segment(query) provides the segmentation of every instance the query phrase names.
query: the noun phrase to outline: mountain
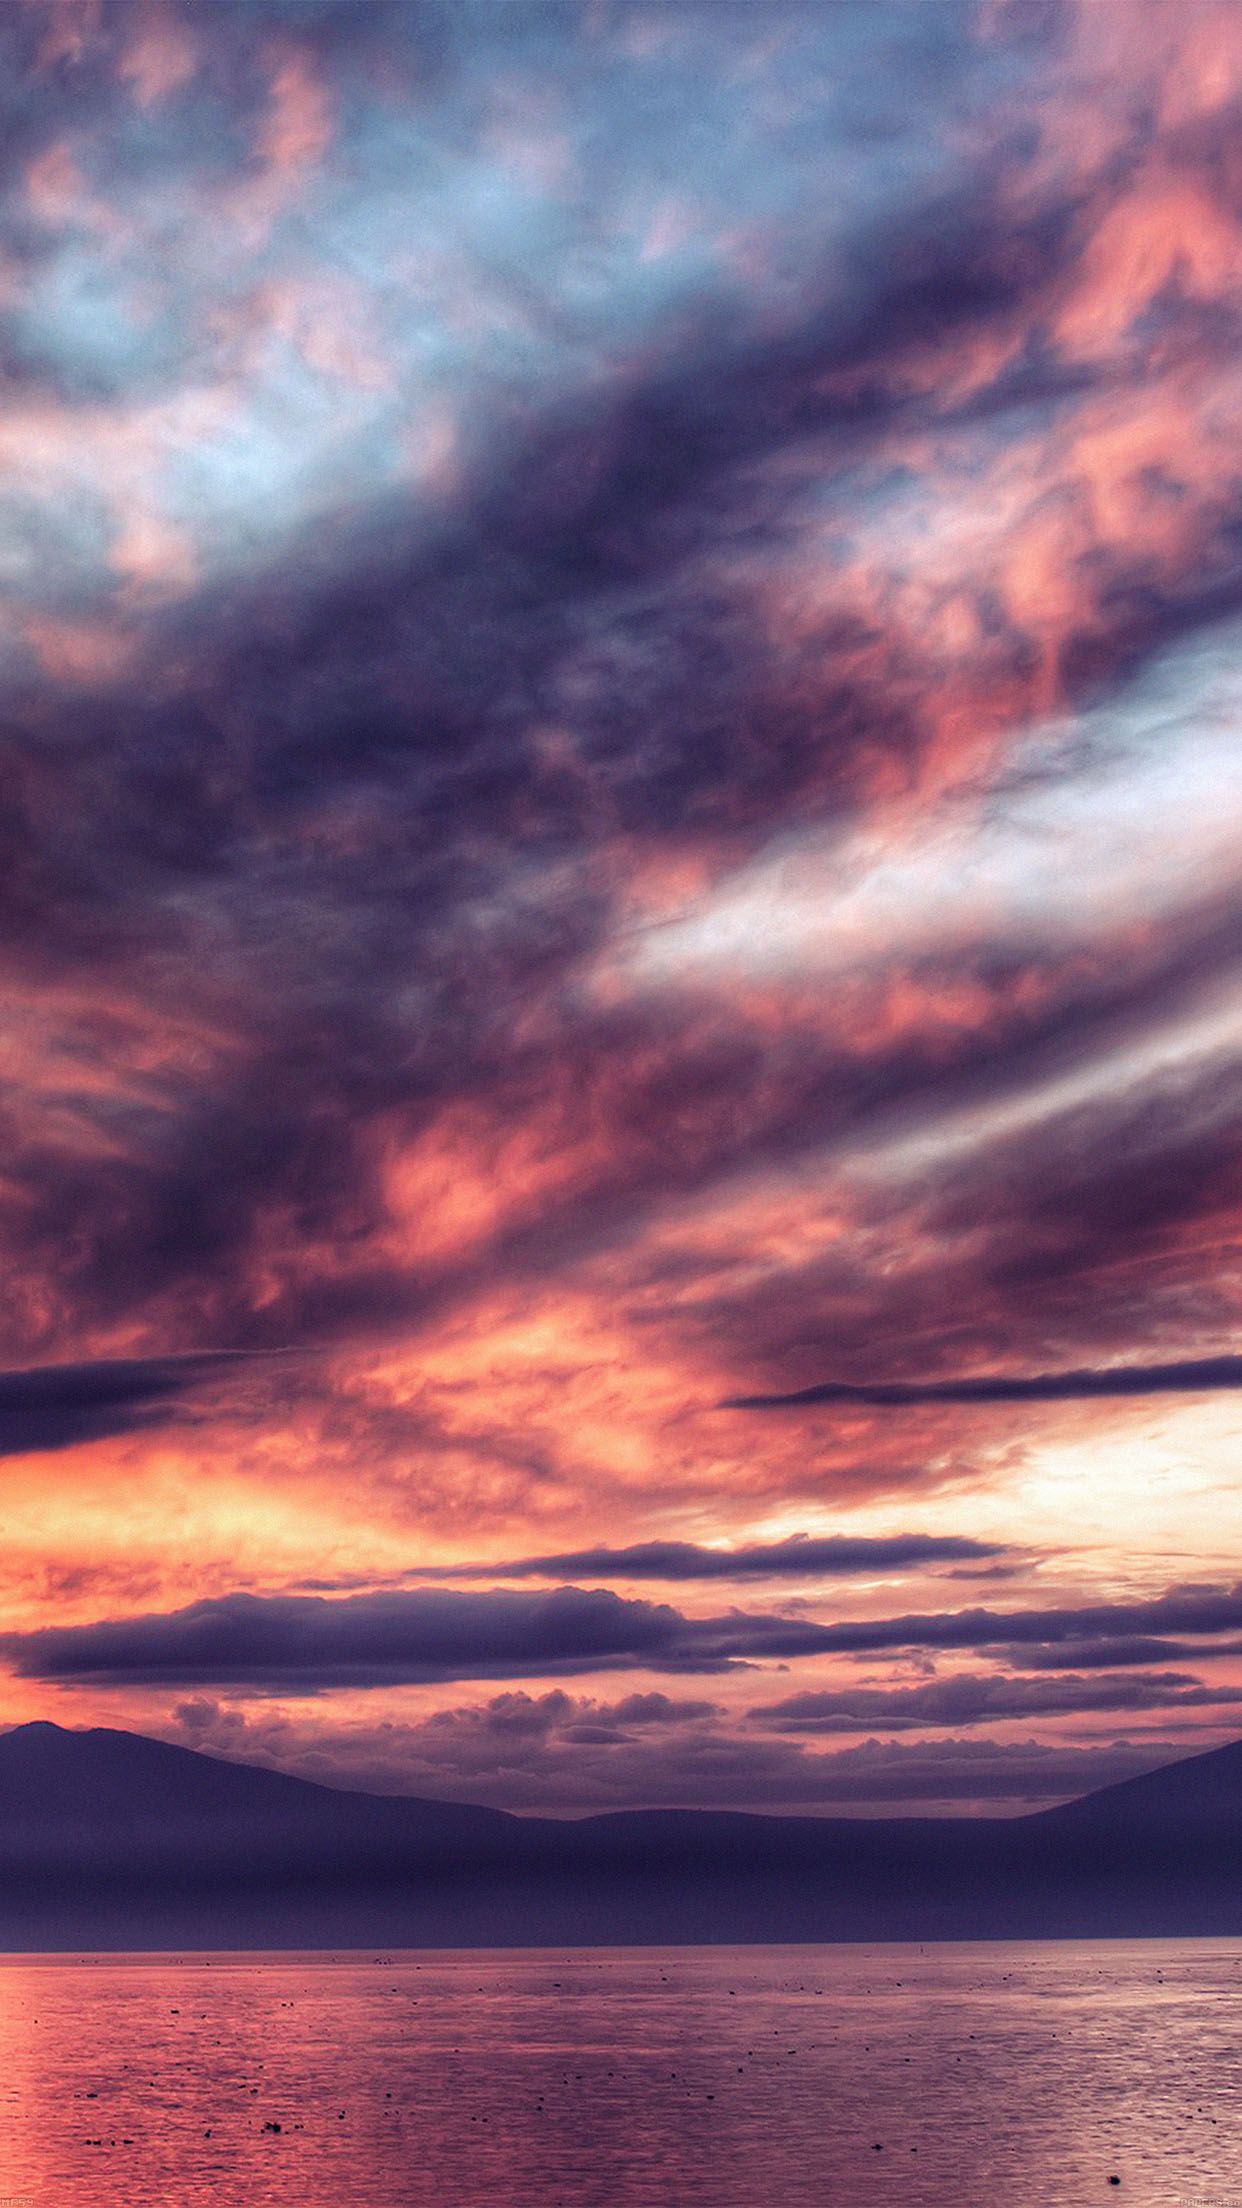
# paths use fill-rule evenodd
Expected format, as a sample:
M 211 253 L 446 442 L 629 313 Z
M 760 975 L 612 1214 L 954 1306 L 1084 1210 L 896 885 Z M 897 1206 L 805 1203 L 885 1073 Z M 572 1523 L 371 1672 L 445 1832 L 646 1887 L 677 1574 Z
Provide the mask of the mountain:
M 1195 1829 L 1231 1828 L 1242 1815 L 1242 1741 L 1235 1741 L 1221 1748 L 1178 1761 L 1131 1779 L 1118 1782 L 1050 1811 L 1038 1813 L 1045 1821 L 1061 1826 L 1103 1827 L 1125 1823 L 1133 1830 L 1160 1830 L 1170 1826 L 1181 1839 Z
M 1052 1810 L 1012 1819 L 843 1819 L 690 1811 L 631 1811 L 576 1820 L 521 1817 L 481 1807 L 344 1791 L 117 1730 L 72 1731 L 37 1722 L 0 1735 L 0 1948 L 47 1949 L 410 1946 L 1212 1934 L 1242 1934 L 1242 1742 L 1190 1758 Z

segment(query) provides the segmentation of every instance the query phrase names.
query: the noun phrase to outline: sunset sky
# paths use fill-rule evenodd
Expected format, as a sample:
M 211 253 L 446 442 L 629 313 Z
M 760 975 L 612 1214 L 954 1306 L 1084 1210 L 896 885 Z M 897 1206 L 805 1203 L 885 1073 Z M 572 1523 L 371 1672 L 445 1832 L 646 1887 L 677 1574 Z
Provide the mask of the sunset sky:
M 1242 1734 L 1242 8 L 1228 0 L 12 0 L 1 10 L 3 405 L 0 428 L 2 1130 L 0 1719 L 119 1725 L 342 1783 L 552 1811 L 676 1803 L 822 1811 L 1021 1812 Z

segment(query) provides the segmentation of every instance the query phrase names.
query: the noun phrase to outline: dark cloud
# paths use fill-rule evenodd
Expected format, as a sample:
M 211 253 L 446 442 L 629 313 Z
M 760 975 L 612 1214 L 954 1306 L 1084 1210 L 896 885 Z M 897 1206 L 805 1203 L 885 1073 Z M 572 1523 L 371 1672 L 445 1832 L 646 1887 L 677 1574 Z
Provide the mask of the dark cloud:
M 718 1548 L 687 1542 L 654 1540 L 619 1548 L 599 1547 L 474 1566 L 455 1566 L 417 1572 L 419 1578 L 462 1578 L 581 1577 L 594 1575 L 631 1580 L 685 1581 L 782 1577 L 820 1577 L 892 1571 L 915 1565 L 935 1565 L 1010 1555 L 1008 1546 L 964 1537 L 911 1534 L 878 1537 L 794 1535 L 780 1541 Z
M 4 1635 L 0 1647 L 21 1677 L 124 1684 L 240 1684 L 261 1692 L 309 1692 L 459 1679 L 567 1674 L 628 1668 L 683 1671 L 726 1671 L 738 1664 L 909 1648 L 1013 1648 L 1167 1632 L 1218 1636 L 1242 1625 L 1242 1589 L 1173 1591 L 1150 1602 L 1008 1612 L 982 1610 L 825 1624 L 801 1617 L 741 1612 L 691 1619 L 671 1605 L 565 1586 L 548 1593 L 424 1589 L 329 1598 L 318 1595 L 228 1595 L 173 1612 Z
M 1001 1648 L 1019 1651 L 1035 1643 L 1041 1666 L 1058 1647 L 1075 1652 L 1061 1661 L 1082 1663 L 1092 1641 L 1101 1651 L 1115 1641 L 1126 1652 L 1121 1661 L 1147 1661 L 1176 1653 L 1165 1641 L 1149 1638 L 1166 1634 L 1221 1636 L 1242 1626 L 1242 1585 L 1228 1589 L 1178 1588 L 1146 1601 L 1002 1612 L 981 1608 L 941 1615 L 916 1615 L 880 1620 L 850 1622 L 819 1628 L 831 1649 L 864 1652 L 890 1648 Z
M 182 1399 L 237 1370 L 239 1360 L 234 1353 L 222 1352 L 159 1358 L 108 1360 L 0 1371 L 0 1456 L 67 1448 L 81 1442 L 150 1427 L 175 1416 Z
M 265 1597 L 237 1595 L 197 1603 L 175 1613 L 8 1636 L 4 1645 L 22 1676 L 169 1683 L 243 1683 L 264 1691 L 314 1692 L 340 1686 L 375 1687 L 406 1682 L 566 1673 L 626 1668 L 719 1670 L 798 1629 L 763 1618 L 691 1622 L 670 1605 L 623 1599 L 608 1591 L 563 1588 L 550 1593 L 419 1591 L 352 1596 L 330 1601 L 318 1596 Z
M 1242 1387 L 1242 1357 L 1224 1355 L 1176 1362 L 1028 1375 L 992 1375 L 909 1383 L 826 1381 L 782 1395 L 759 1395 L 729 1399 L 721 1408 L 761 1409 L 858 1402 L 877 1407 L 1071 1401 L 1232 1390 Z
M 1016 1669 L 1035 1670 L 1074 1668 L 1100 1668 L 1170 1662 L 1227 1660 L 1242 1655 L 1242 1640 L 1215 1639 L 1200 1643 L 1127 1635 L 1123 1632 L 1114 1637 L 1082 1640 L 1053 1641 L 1040 1645 L 1015 1645 L 1004 1650 L 1007 1662 Z
M 1242 1702 L 1242 1688 L 1210 1688 L 1189 1674 L 1166 1672 L 1113 1678 L 1066 1675 L 1053 1679 L 1023 1679 L 994 1674 L 956 1676 L 912 1687 L 812 1690 L 751 1709 L 749 1722 L 766 1729 L 792 1734 L 917 1730 L 1093 1712 L 1131 1712 Z

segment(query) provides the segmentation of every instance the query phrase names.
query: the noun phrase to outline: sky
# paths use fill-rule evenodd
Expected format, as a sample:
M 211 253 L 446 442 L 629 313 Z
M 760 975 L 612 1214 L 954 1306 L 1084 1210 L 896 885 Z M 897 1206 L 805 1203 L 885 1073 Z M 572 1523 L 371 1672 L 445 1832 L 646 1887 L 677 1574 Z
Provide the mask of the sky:
M 666 1803 L 836 1813 L 1019 1814 L 1242 1734 L 1242 1084 L 1242 12 L 1229 0 L 227 0 L 13 0 L 0 14 L 0 742 L 0 1250 L 0 1720 L 118 1725 L 339 1783 L 561 1813 Z

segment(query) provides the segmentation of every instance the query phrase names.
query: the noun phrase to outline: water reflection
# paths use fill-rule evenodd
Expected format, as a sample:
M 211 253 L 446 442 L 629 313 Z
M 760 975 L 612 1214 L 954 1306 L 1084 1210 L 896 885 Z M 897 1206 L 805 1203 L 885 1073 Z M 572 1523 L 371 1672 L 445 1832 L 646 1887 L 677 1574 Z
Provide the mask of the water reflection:
M 328 1956 L 10 1959 L 0 1967 L 0 2196 L 101 2208 L 298 2202 L 298 2208 L 440 2203 L 482 2208 L 537 2201 L 549 2208 L 750 2208 L 769 2200 L 790 2208 L 886 2201 L 924 2208 L 1001 2198 L 1052 2203 L 1115 2196 L 1153 2208 L 1186 2196 L 1238 2192 L 1242 2122 L 1235 2058 L 1242 2021 L 1242 1942 L 1131 1943 Z

